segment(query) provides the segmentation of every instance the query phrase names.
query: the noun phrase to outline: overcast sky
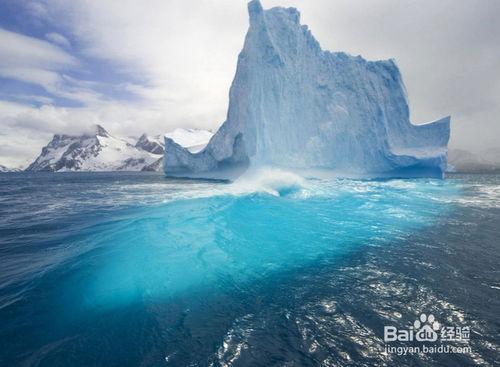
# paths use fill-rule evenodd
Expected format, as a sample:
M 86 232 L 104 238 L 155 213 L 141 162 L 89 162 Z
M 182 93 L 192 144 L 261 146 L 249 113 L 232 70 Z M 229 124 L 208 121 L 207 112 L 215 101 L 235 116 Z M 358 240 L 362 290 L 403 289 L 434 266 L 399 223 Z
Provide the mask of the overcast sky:
M 143 133 L 162 134 L 176 127 L 193 127 L 215 129 L 224 121 L 227 108 L 229 87 L 235 72 L 237 56 L 242 46 L 248 23 L 246 1 L 238 0 L 0 0 L 0 163 L 9 166 L 24 165 L 35 158 L 54 132 L 79 133 L 98 122 L 115 135 L 137 136 Z M 294 6 L 301 11 L 303 24 L 307 24 L 324 49 L 360 55 L 370 60 L 394 58 L 399 66 L 408 91 L 412 122 L 421 123 L 452 115 L 452 146 L 475 150 L 490 147 L 500 147 L 500 30 L 500 1 L 496 0 L 358 0 L 262 0 L 263 7 Z

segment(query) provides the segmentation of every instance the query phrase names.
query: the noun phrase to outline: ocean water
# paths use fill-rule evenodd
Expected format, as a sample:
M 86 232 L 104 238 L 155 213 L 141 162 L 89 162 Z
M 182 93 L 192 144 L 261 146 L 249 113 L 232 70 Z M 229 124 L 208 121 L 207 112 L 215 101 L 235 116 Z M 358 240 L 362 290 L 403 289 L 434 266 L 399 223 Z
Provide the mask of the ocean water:
M 155 173 L 16 173 L 0 175 L 0 366 L 435 366 L 500 365 L 500 346 L 500 175 L 453 175 L 444 180 L 419 179 L 381 181 L 303 178 L 291 173 L 268 170 L 234 183 L 168 179 Z M 397 355 L 386 351 L 383 336 L 384 325 L 406 328 L 422 313 L 433 314 L 441 324 L 470 328 L 470 352 Z

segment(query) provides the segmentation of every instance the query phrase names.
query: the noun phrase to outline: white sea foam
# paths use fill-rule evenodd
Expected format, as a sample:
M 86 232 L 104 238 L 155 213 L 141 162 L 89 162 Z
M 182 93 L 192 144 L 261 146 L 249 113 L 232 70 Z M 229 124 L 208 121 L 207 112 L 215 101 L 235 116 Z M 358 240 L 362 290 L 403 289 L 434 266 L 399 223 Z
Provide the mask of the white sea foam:
M 275 196 L 283 196 L 289 193 L 298 191 L 307 186 L 307 180 L 301 176 L 293 172 L 287 171 L 280 169 L 268 167 L 263 167 L 258 169 L 254 169 L 246 173 L 232 184 L 229 186 L 229 193 L 237 195 L 252 193 L 266 193 Z

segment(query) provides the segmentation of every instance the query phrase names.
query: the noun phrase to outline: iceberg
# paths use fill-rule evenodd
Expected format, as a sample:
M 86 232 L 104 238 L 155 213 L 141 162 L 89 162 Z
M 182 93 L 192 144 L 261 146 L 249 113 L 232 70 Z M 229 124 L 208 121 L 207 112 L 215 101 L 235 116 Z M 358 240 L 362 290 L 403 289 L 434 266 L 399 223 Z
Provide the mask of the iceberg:
M 226 120 L 204 149 L 194 152 L 176 143 L 173 139 L 165 137 L 164 170 L 167 176 L 234 179 L 250 167 L 271 166 L 299 170 L 328 170 L 345 176 L 396 177 L 442 177 L 447 165 L 447 146 L 450 134 L 450 116 L 431 123 L 415 125 L 410 122 L 406 91 L 398 68 L 393 60 L 368 61 L 360 56 L 352 56 L 345 53 L 324 51 L 306 26 L 300 24 L 300 13 L 294 8 L 276 7 L 265 11 L 258 0 L 253 0 L 248 5 L 250 24 L 243 48 L 238 58 L 237 70 L 229 94 L 229 106 Z

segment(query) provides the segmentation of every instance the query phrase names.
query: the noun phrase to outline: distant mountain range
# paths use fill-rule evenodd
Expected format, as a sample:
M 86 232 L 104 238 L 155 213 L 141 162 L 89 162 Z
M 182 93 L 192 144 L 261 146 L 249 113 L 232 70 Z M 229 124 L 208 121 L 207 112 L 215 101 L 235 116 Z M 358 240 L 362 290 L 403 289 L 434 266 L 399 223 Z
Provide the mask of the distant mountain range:
M 0 173 L 7 172 L 18 172 L 22 171 L 21 169 L 17 168 L 10 168 L 0 164 Z
M 469 173 L 477 173 L 500 172 L 500 148 L 490 148 L 477 153 L 472 153 L 468 151 L 460 149 L 450 149 L 448 153 L 448 172 Z
M 130 140 L 113 136 L 106 131 L 102 126 L 96 125 L 93 132 L 80 135 L 55 134 L 50 143 L 43 148 L 41 153 L 32 164 L 25 171 L 46 171 L 53 172 L 76 171 L 160 171 L 162 167 L 164 148 L 163 136 L 150 136 L 143 134 L 133 145 Z M 204 147 L 213 134 L 205 130 L 185 129 L 177 129 L 166 135 L 188 149 Z

